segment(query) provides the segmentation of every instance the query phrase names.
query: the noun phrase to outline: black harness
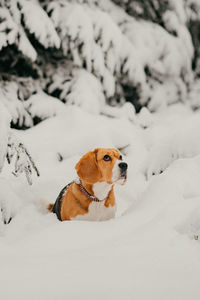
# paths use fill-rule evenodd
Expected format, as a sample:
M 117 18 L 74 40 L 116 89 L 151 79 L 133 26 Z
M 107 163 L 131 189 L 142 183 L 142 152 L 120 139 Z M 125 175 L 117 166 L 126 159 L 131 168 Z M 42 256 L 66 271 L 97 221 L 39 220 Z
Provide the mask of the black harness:
M 61 208 L 63 195 L 64 195 L 68 187 L 71 183 L 68 184 L 62 189 L 57 198 L 52 209 L 52 212 L 56 214 L 58 219 L 61 221 L 62 221 L 61 218 Z

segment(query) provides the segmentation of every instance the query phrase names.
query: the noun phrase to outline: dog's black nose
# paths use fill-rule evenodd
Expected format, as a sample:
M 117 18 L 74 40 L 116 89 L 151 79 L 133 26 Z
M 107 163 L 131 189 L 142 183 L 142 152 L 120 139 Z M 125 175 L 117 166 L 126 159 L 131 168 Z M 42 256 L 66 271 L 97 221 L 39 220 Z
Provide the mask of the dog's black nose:
M 128 167 L 127 163 L 121 162 L 123 163 L 119 163 L 119 167 L 122 171 L 126 171 Z

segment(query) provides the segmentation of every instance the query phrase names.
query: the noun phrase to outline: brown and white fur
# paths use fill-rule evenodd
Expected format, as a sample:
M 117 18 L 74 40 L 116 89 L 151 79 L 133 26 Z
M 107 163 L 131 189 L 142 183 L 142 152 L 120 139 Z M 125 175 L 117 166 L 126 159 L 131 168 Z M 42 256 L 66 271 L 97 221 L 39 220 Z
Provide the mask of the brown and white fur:
M 84 155 L 76 165 L 76 169 L 79 179 L 72 182 L 60 197 L 60 202 L 59 211 L 57 215 L 61 221 L 68 220 L 82 220 L 101 221 L 110 219 L 115 216 L 116 209 L 116 205 L 113 187 L 115 183 L 125 184 L 127 176 L 127 164 L 122 161 L 122 157 L 117 149 L 106 149 L 98 148 L 93 151 L 91 151 Z M 92 201 L 80 188 L 80 182 L 86 191 L 92 196 L 96 197 L 100 201 Z M 54 204 L 48 204 L 48 211 L 57 213 L 54 208 L 56 203 Z

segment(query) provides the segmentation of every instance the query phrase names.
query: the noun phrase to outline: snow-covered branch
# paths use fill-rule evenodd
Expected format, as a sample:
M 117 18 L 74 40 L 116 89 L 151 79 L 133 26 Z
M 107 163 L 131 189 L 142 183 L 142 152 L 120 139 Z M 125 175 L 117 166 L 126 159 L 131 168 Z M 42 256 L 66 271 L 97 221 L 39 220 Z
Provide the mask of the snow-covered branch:
M 8 143 L 7 160 L 10 164 L 13 159 L 15 160 L 14 167 L 13 175 L 18 176 L 23 173 L 25 173 L 26 179 L 31 186 L 32 182 L 32 175 L 34 170 L 36 174 L 35 175 L 40 176 L 39 172 L 30 154 L 26 148 L 15 136 L 11 134 L 9 137 Z

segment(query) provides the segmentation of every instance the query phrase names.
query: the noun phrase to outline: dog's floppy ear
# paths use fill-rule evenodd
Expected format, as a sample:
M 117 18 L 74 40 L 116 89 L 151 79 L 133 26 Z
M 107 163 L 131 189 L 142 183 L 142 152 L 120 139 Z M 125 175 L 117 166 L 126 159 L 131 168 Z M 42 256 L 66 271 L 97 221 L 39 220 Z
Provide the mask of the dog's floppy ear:
M 97 160 L 97 155 L 98 149 L 93 150 L 95 151 L 91 151 L 84 155 L 79 161 L 76 165 L 76 170 L 79 177 L 84 181 L 92 184 L 99 181 L 100 177 L 101 177 L 101 173 L 98 167 Z

